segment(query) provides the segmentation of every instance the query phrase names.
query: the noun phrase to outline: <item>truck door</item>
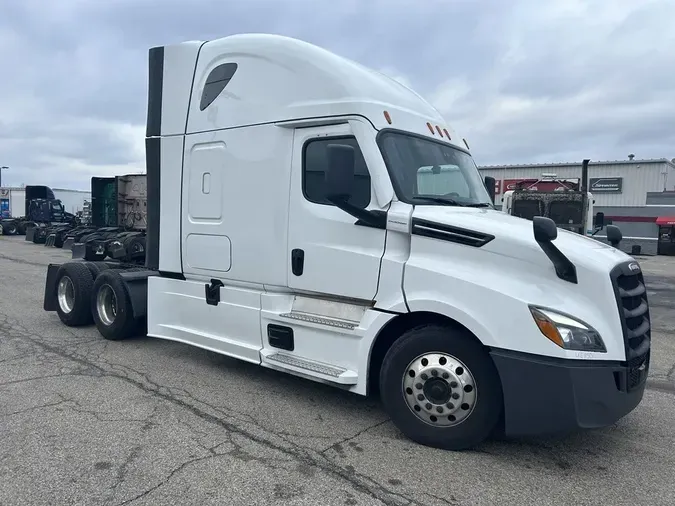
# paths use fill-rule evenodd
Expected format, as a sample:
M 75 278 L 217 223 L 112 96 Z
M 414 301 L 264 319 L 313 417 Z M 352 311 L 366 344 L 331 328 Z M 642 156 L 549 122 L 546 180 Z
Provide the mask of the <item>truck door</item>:
M 328 296 L 369 301 L 374 299 L 377 292 L 380 267 L 385 245 L 385 230 L 355 224 L 356 219 L 325 200 L 325 172 L 327 165 L 327 145 L 337 143 L 352 146 L 355 150 L 355 173 L 351 203 L 363 208 L 376 209 L 368 168 L 354 133 L 348 124 L 295 129 L 292 163 L 289 212 L 288 253 L 288 286 L 299 292 L 312 292 Z

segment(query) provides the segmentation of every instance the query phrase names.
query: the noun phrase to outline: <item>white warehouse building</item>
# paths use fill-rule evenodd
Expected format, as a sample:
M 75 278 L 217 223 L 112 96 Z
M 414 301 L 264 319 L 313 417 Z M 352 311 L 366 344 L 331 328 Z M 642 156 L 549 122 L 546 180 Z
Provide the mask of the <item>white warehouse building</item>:
M 675 191 L 675 163 L 669 159 L 657 159 L 606 161 L 590 161 L 588 173 L 590 185 L 589 191 L 593 194 L 596 207 L 638 207 L 647 205 L 647 193 L 654 192 Z M 561 163 L 481 166 L 479 170 L 483 176 L 491 176 L 497 180 L 496 204 L 500 204 L 505 191 L 512 189 L 516 182 L 525 180 L 534 182 L 542 177 L 542 174 L 555 174 L 558 179 L 580 179 L 582 161 L 571 163 Z

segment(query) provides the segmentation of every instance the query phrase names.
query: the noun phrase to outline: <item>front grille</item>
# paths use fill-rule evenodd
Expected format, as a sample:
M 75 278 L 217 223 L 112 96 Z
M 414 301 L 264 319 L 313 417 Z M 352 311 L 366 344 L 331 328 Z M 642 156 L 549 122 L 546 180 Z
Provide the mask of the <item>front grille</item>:
M 616 267 L 612 272 L 611 276 L 622 326 L 626 357 L 627 375 L 626 381 L 628 390 L 642 383 L 648 371 L 651 340 L 651 322 L 646 288 L 642 272 L 636 261 L 630 261 Z

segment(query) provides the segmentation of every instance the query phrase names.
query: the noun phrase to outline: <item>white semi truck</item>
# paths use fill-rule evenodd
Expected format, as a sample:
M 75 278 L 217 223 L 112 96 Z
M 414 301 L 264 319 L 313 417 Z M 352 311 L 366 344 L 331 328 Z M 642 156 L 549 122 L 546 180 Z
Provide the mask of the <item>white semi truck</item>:
M 496 432 L 512 436 L 549 433 L 610 425 L 634 409 L 642 399 L 650 358 L 650 316 L 641 266 L 624 252 L 556 227 L 549 218 L 521 219 L 494 209 L 488 187 L 494 194 L 494 179 L 482 180 L 465 141 L 416 93 L 388 77 L 305 42 L 273 35 L 237 35 L 206 42 L 188 42 L 150 49 L 147 130 L 147 252 L 145 269 L 110 263 L 74 261 L 48 267 L 43 309 L 56 312 L 66 325 L 95 324 L 105 339 L 120 340 L 138 333 L 192 345 L 266 367 L 339 387 L 360 395 L 378 394 L 394 424 L 408 437 L 423 444 L 454 450 L 472 447 Z

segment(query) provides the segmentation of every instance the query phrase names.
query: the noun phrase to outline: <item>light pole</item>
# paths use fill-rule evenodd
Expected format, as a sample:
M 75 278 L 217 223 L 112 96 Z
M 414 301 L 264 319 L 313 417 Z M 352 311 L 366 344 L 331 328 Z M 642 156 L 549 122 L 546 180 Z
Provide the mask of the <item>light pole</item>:
M 7 170 L 10 168 L 7 166 L 0 166 L 0 187 L 2 187 L 2 170 Z

